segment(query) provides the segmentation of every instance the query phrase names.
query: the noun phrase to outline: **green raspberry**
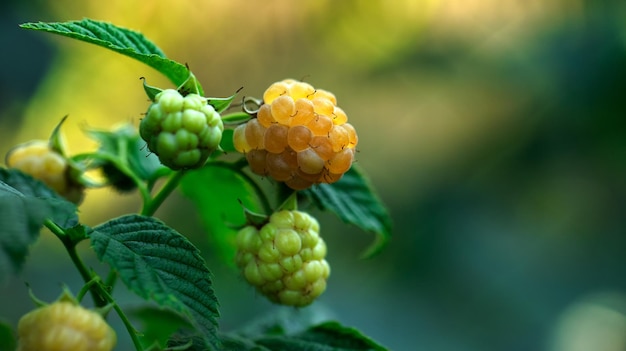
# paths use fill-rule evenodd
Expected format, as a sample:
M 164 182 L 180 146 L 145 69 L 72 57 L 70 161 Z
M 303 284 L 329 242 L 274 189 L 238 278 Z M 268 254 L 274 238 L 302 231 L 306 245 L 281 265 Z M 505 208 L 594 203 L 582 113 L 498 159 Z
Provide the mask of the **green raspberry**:
M 140 124 L 140 136 L 147 142 L 149 150 L 157 155 L 163 164 L 174 170 L 197 168 L 202 166 L 214 150 L 218 148 L 224 128 L 220 115 L 208 104 L 207 99 L 196 94 L 189 94 L 183 97 L 179 92 L 173 89 L 166 89 L 157 94 L 152 104 Z
M 98 313 L 66 301 L 59 301 L 43 307 L 38 308 L 24 315 L 18 322 L 18 351 L 54 351 L 61 350 L 84 351 L 111 351 L 117 342 L 116 333 Z
M 301 307 L 311 304 L 316 298 L 324 292 L 331 268 L 325 259 L 326 253 L 326 244 L 319 235 L 319 224 L 315 218 L 304 212 L 283 210 L 275 213 L 269 218 L 269 222 L 259 228 L 249 225 L 240 230 L 237 236 L 237 249 L 236 262 L 246 280 L 270 300 L 280 304 Z

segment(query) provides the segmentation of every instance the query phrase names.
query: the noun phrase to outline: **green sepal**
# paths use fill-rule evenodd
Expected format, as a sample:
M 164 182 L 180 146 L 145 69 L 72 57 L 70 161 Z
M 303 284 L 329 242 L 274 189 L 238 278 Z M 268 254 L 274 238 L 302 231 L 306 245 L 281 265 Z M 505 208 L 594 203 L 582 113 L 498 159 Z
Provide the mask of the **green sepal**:
M 49 303 L 42 300 L 37 297 L 36 297 L 29 284 L 25 284 L 27 285 L 29 297 L 36 307 L 43 307 L 49 305 Z
M 201 96 L 205 95 L 201 85 L 193 73 L 189 70 L 189 76 L 181 85 L 177 87 L 177 91 L 184 96 L 191 94 L 196 94 Z
M 245 207 L 243 203 L 240 199 L 239 202 L 242 207 L 244 211 L 244 214 L 246 218 L 246 224 L 248 225 L 252 225 L 256 227 L 260 227 L 266 223 L 268 222 L 269 218 L 267 215 L 259 213 L 252 211 L 246 207 Z
M 146 82 L 145 76 L 140 78 L 142 80 L 143 84 L 144 91 L 145 91 L 150 100 L 154 102 L 157 94 L 158 95 L 161 91 L 162 93 L 162 89 L 148 85 Z
M 236 96 L 242 88 L 240 88 L 232 95 L 228 97 L 224 98 L 209 97 L 208 100 L 208 104 L 209 104 L 214 107 L 215 110 L 219 113 L 220 113 L 224 111 L 229 108 L 232 102 Z
M 69 115 L 65 115 L 55 127 L 48 141 L 49 146 L 51 150 L 61 155 L 68 162 L 68 176 L 70 181 L 75 185 L 79 185 L 85 187 L 93 187 L 93 181 L 86 177 L 85 174 L 86 168 L 82 165 L 75 162 L 70 158 L 67 151 L 67 147 L 62 135 L 61 128 L 64 122 L 65 122 Z
M 245 112 L 237 112 L 229 114 L 220 117 L 225 125 L 237 125 L 246 122 L 252 118 L 253 117 L 249 114 Z
M 276 211 L 286 210 L 290 211 L 294 211 L 297 210 L 298 206 L 298 195 L 297 197 L 298 192 L 297 191 L 293 191 L 283 202 L 284 203 L 280 204 Z
M 67 156 L 65 143 L 62 136 L 61 131 L 61 126 L 66 120 L 68 116 L 66 114 L 56 126 L 51 134 L 49 141 L 49 145 L 50 149 L 60 154 L 65 158 Z
M 80 304 L 79 302 L 66 285 L 62 285 L 62 292 L 59 297 L 54 301 L 56 302 L 68 302 L 76 306 Z

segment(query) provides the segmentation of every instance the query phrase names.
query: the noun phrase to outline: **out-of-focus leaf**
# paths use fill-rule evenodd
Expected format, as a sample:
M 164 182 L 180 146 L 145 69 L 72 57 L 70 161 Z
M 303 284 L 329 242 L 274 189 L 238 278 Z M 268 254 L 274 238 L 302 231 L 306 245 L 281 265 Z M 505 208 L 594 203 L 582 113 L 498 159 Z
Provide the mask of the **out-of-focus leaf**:
M 357 166 L 353 165 L 351 169 L 338 181 L 332 184 L 321 184 L 303 192 L 307 196 L 316 204 L 319 209 L 332 212 L 345 222 L 355 225 L 365 231 L 375 233 L 376 239 L 364 253 L 363 257 L 370 257 L 382 249 L 391 236 L 391 219 L 386 208 L 379 198 L 365 175 Z
M 168 340 L 172 334 L 181 329 L 186 328 L 193 328 L 186 317 L 172 310 L 160 308 L 152 306 L 144 306 L 137 308 L 126 310 L 126 314 L 131 318 L 138 319 L 142 325 L 140 339 L 144 347 L 148 347 L 156 343 L 162 347 L 166 346 Z
M 0 282 L 4 281 L 8 276 L 19 272 L 29 252 L 29 246 L 36 241 L 45 220 L 50 219 L 62 226 L 77 222 L 76 207 L 71 203 L 63 199 L 41 182 L 17 170 L 0 169 Z
M 113 131 L 97 130 L 91 130 L 88 132 L 91 137 L 100 143 L 99 152 L 109 154 L 117 158 L 141 179 L 150 182 L 154 182 L 160 177 L 165 175 L 171 171 L 161 164 L 156 154 L 147 152 L 146 143 L 142 140 L 134 127 L 130 125 L 126 125 Z M 109 167 L 114 169 L 109 169 L 109 173 L 114 172 L 116 166 L 105 163 L 102 168 Z M 127 177 L 126 182 L 133 182 L 119 170 L 119 178 Z M 109 175 L 106 168 L 104 173 Z
M 14 332 L 12 327 L 8 324 L 0 321 L 0 350 L 14 350 L 16 346 L 16 341 Z
M 0 180 L 16 190 L 20 193 L 27 197 L 42 199 L 53 209 L 48 214 L 50 219 L 63 228 L 67 228 L 72 227 L 78 224 L 77 210 L 76 205 L 68 201 L 42 182 L 35 178 L 16 169 L 6 169 L 0 168 Z
M 269 329 L 267 334 L 254 336 L 245 334 L 237 333 L 226 334 L 221 336 L 222 342 L 226 345 L 232 345 L 232 349 L 245 351 L 252 350 L 270 350 L 293 351 L 303 350 L 312 351 L 386 351 L 387 349 L 370 338 L 366 336 L 356 329 L 344 326 L 335 321 L 330 321 L 312 326 L 296 333 L 288 333 L 282 328 L 275 328 Z
M 386 351 L 387 349 L 355 329 L 343 326 L 337 322 L 328 322 L 315 326 L 301 333 L 289 336 L 270 336 L 257 339 L 256 343 L 266 347 L 271 350 L 275 350 L 294 351 L 298 350 L 321 351 L 333 350 L 334 351 Z
M 235 170 L 212 163 L 208 163 L 205 167 L 187 173 L 181 182 L 181 189 L 184 195 L 193 202 L 201 218 L 215 252 L 219 253 L 227 264 L 234 265 L 236 226 L 244 225 L 246 220 L 242 206 L 239 201 L 246 207 L 254 211 L 259 211 L 260 207 L 254 195 L 254 190 L 250 182 L 244 178 Z

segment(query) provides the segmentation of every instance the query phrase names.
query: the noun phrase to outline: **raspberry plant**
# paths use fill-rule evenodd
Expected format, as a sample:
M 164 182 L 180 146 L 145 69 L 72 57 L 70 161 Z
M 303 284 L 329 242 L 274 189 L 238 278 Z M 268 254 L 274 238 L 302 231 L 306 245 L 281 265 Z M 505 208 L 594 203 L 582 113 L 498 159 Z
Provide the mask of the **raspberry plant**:
M 311 208 L 334 213 L 343 221 L 375 235 L 376 239 L 363 253 L 368 258 L 381 250 L 390 235 L 390 217 L 363 173 L 354 163 L 358 134 L 332 93 L 289 78 L 270 83 L 260 99 L 248 97 L 235 104 L 238 91 L 228 97 L 206 97 L 201 84 L 188 67 L 165 57 L 164 52 L 140 33 L 103 22 L 86 19 L 61 23 L 25 23 L 23 28 L 53 33 L 101 46 L 138 60 L 165 75 L 175 87 L 158 88 L 142 83 L 150 102 L 138 124 L 109 129 L 85 131 L 100 145 L 95 151 L 70 155 L 62 140 L 63 117 L 47 141 L 30 141 L 7 151 L 6 168 L 0 168 L 0 212 L 4 218 L 0 239 L 0 281 L 19 272 L 42 228 L 59 239 L 85 283 L 74 299 L 62 299 L 24 314 L 17 328 L 0 323 L 0 349 L 37 350 L 77 349 L 110 350 L 115 342 L 115 334 L 105 322 L 109 312 L 118 314 L 136 350 L 382 350 L 386 349 L 357 330 L 334 321 L 311 325 L 302 320 L 299 328 L 287 328 L 285 318 L 275 317 L 271 323 L 246 325 L 241 330 L 223 331 L 218 326 L 219 310 L 210 273 L 201 253 L 188 238 L 153 215 L 172 192 L 179 188 L 201 216 L 215 251 L 240 275 L 273 303 L 306 308 L 332 284 L 323 229 L 307 209 Z M 125 194 L 138 193 L 142 206 L 137 212 L 123 215 L 92 227 L 81 222 L 78 211 L 83 196 L 88 196 L 89 188 L 111 187 Z M 114 288 L 118 280 L 136 295 L 157 305 L 150 316 L 132 315 L 116 301 Z M 75 247 L 86 240 L 99 259 L 111 268 L 105 277 L 86 266 Z M 94 311 L 81 306 L 86 294 L 93 299 Z M 156 326 L 168 325 L 168 333 L 155 333 Z M 132 319 L 140 319 L 143 330 L 139 330 Z M 102 177 L 92 177 L 98 170 Z

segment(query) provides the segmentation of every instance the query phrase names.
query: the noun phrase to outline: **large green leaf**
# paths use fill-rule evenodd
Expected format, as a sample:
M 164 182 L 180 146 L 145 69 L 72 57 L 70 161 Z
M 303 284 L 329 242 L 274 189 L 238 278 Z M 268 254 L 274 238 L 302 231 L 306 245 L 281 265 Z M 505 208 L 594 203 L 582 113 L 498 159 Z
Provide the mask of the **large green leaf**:
M 29 252 L 29 246 L 35 242 L 46 219 L 51 219 L 63 227 L 77 222 L 76 209 L 73 204 L 61 198 L 41 182 L 17 170 L 0 169 L 0 282 L 4 281 L 8 276 L 19 272 Z
M 242 206 L 239 201 L 247 208 L 253 211 L 260 211 L 260 207 L 255 196 L 255 190 L 250 180 L 244 177 L 243 174 L 223 163 L 209 163 L 203 168 L 188 172 L 181 182 L 181 189 L 184 195 L 194 203 L 208 234 L 212 246 L 219 255 L 229 264 L 234 264 L 236 227 L 245 224 L 246 220 Z
M 189 76 L 189 71 L 184 65 L 166 58 L 163 52 L 158 47 L 139 32 L 119 27 L 111 23 L 86 19 L 79 21 L 57 22 L 39 22 L 25 23 L 19 26 L 23 28 L 48 32 L 76 39 L 107 48 L 140 61 L 162 73 L 177 86 L 181 85 Z
M 330 319 L 332 312 L 319 305 L 315 305 L 303 310 L 297 310 L 284 308 L 276 309 L 249 322 L 242 328 L 230 333 L 220 335 L 223 345 L 229 345 L 228 349 L 245 351 L 252 350 L 304 350 L 319 351 L 333 350 L 337 351 L 378 350 L 385 350 L 385 348 L 355 329 L 344 326 L 337 322 Z
M 78 224 L 77 210 L 76 205 L 70 202 L 61 196 L 41 181 L 16 169 L 8 169 L 0 168 L 0 180 L 16 190 L 23 195 L 30 198 L 35 198 L 44 200 L 50 208 L 47 215 L 50 219 L 63 228 L 67 228 L 72 227 Z
M 229 334 L 225 334 L 221 336 L 222 344 L 226 350 L 233 351 L 274 351 L 258 344 L 253 340 L 242 337 L 235 335 Z
M 255 339 L 272 335 L 291 335 L 303 332 L 313 326 L 332 319 L 333 314 L 327 307 L 322 304 L 317 303 L 304 309 L 282 308 L 277 308 L 254 319 L 248 322 L 242 327 L 237 330 L 237 335 L 251 339 Z
M 376 234 L 376 239 L 364 253 L 364 257 L 369 257 L 380 251 L 389 239 L 391 234 L 391 219 L 386 208 L 379 198 L 365 175 L 357 166 L 353 165 L 351 169 L 337 182 L 332 184 L 321 184 L 303 192 L 307 196 L 321 209 L 333 212 L 346 223 L 352 224 L 368 232 Z
M 250 351 L 255 350 L 286 351 L 298 351 L 302 350 L 315 351 L 383 351 L 388 350 L 356 329 L 344 326 L 335 321 L 327 321 L 296 332 L 289 332 L 292 327 L 280 321 L 274 325 L 269 324 L 257 331 L 264 331 L 264 334 L 243 332 L 230 333 L 221 335 L 223 345 L 228 345 L 230 350 Z
M 217 334 L 218 303 L 213 291 L 210 274 L 199 251 L 182 235 L 155 218 L 136 215 L 127 215 L 107 222 L 95 228 L 90 235 L 93 247 L 99 259 L 105 262 L 118 271 L 121 279 L 129 289 L 141 297 L 155 301 L 159 305 L 170 308 L 189 317 L 193 325 L 203 335 L 206 345 L 219 350 L 219 342 Z
M 268 336 L 257 339 L 256 343 L 271 350 L 292 351 L 306 350 L 311 351 L 384 351 L 387 349 L 364 335 L 356 329 L 343 326 L 337 322 L 325 322 L 300 333 L 292 335 L 282 336 Z

